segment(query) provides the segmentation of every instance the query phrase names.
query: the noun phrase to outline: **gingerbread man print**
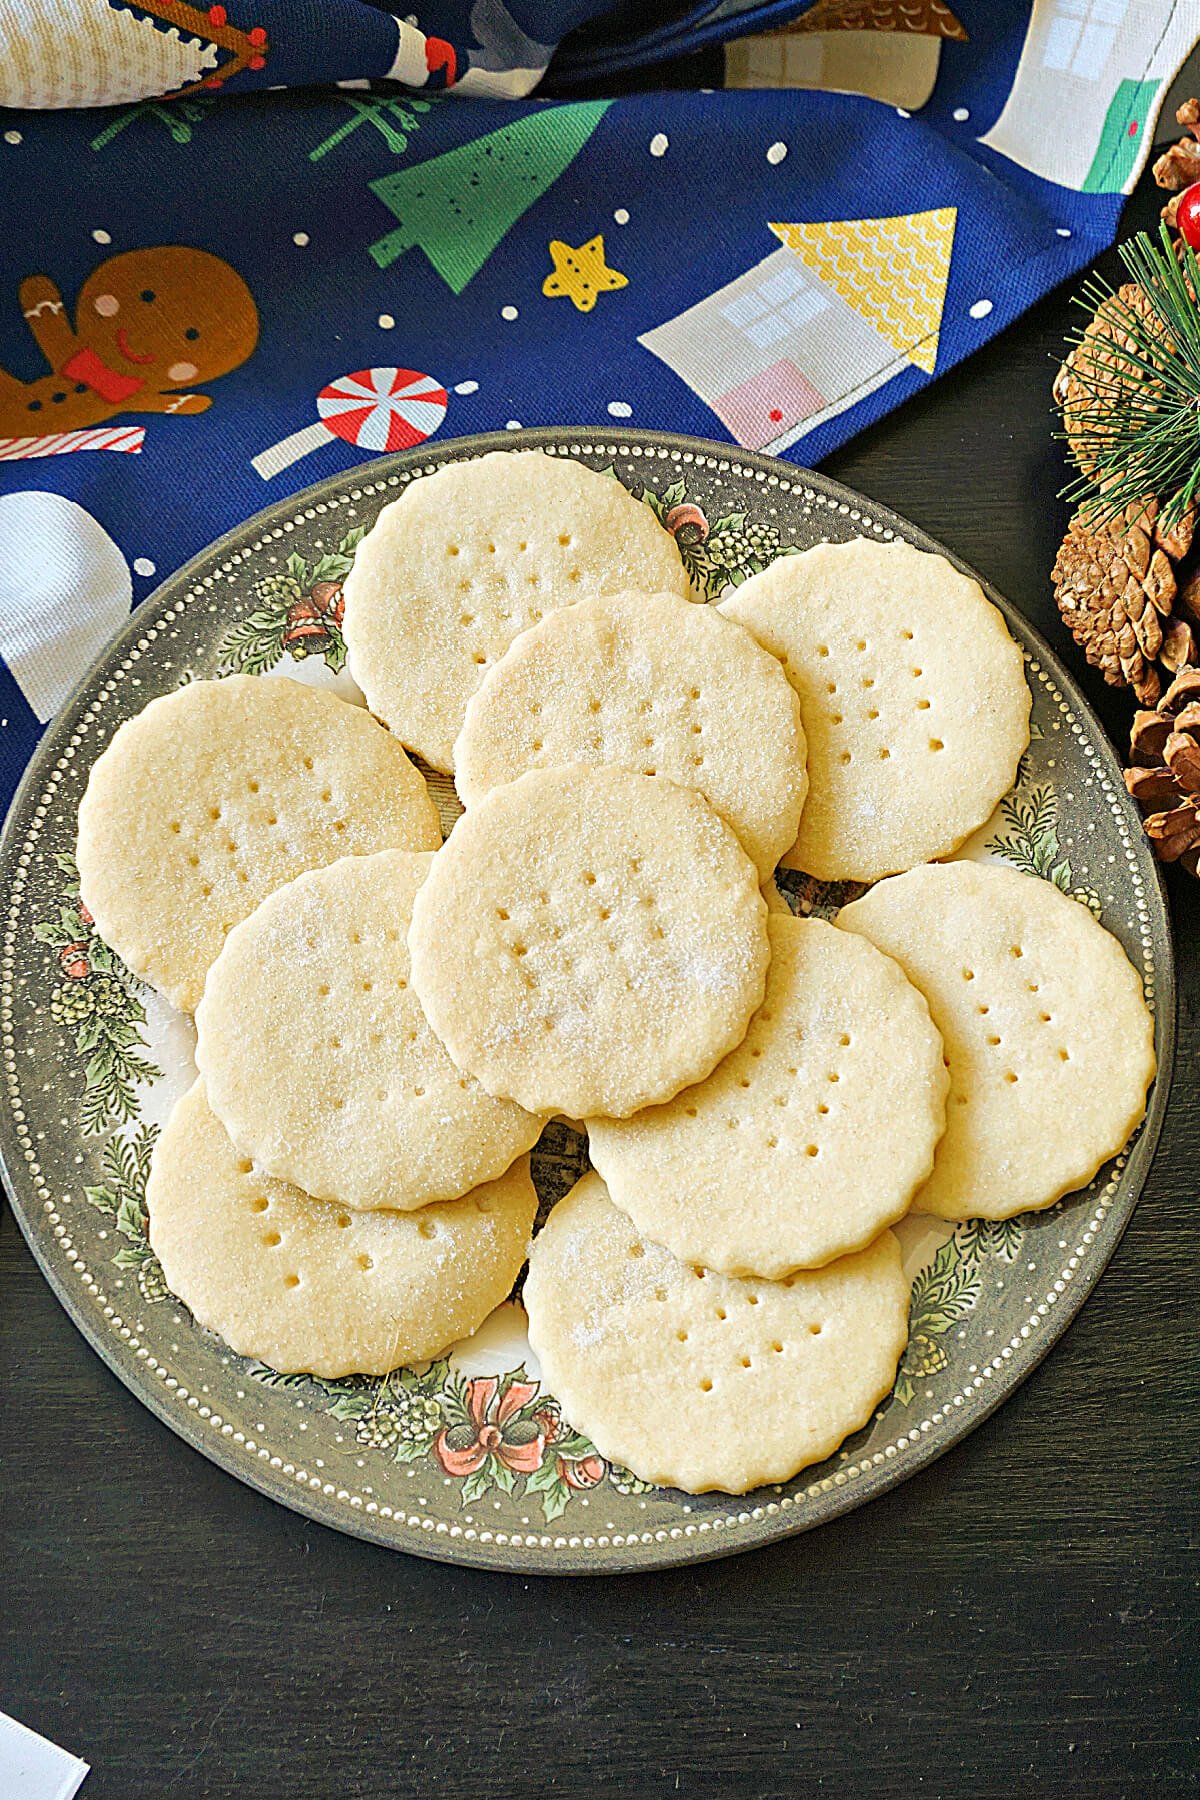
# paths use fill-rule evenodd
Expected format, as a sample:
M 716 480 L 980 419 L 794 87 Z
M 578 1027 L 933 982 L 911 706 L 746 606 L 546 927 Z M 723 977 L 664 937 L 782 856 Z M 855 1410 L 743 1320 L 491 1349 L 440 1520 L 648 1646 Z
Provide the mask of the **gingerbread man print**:
M 19 299 L 25 319 L 52 372 L 27 383 L 0 369 L 0 436 L 28 437 L 94 427 L 127 413 L 198 414 L 211 406 L 210 396 L 190 391 L 192 384 L 211 381 L 244 363 L 256 346 L 259 327 L 257 308 L 246 283 L 228 263 L 211 253 L 185 246 L 162 246 L 120 253 L 98 266 L 79 292 L 73 327 L 59 288 L 45 275 L 30 276 L 20 284 Z

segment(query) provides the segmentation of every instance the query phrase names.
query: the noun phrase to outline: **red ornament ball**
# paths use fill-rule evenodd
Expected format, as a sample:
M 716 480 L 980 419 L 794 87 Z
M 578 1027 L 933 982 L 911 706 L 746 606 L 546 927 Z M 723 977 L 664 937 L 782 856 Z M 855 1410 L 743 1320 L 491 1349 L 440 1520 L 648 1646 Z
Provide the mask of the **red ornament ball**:
M 1185 190 L 1180 197 L 1176 214 L 1176 226 L 1182 238 L 1194 251 L 1200 251 L 1200 181 Z

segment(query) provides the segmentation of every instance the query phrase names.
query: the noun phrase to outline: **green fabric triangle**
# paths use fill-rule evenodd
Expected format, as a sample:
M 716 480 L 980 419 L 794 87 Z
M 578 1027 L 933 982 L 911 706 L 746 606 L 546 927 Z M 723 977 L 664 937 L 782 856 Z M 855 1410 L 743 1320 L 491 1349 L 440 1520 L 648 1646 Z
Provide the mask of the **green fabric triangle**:
M 460 294 L 515 223 L 559 177 L 587 143 L 612 101 L 605 101 L 547 106 L 509 125 L 437 157 L 373 181 L 368 185 L 398 219 L 400 226 L 370 246 L 370 255 L 384 269 L 408 249 L 419 246 L 452 292 Z

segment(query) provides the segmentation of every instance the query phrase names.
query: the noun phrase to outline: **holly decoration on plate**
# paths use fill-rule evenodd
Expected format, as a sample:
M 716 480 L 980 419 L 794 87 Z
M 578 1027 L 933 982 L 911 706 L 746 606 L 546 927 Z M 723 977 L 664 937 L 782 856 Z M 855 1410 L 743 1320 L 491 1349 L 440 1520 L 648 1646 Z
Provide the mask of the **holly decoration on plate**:
M 313 655 L 322 657 L 334 673 L 344 668 L 346 652 L 342 629 L 344 613 L 343 582 L 352 565 L 354 552 L 366 529 L 358 526 L 345 534 L 334 551 L 324 553 L 312 564 L 293 552 L 282 569 L 261 578 L 254 586 L 258 605 L 226 634 L 220 646 L 221 673 L 261 674 L 288 656 L 297 662 Z

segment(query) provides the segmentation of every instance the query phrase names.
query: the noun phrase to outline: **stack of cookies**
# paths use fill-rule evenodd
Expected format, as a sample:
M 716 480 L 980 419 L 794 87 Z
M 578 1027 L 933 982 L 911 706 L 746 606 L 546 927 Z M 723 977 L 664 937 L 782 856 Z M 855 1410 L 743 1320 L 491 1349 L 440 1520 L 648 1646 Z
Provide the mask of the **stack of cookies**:
M 530 1341 L 567 1416 L 606 1455 L 648 1480 L 738 1492 L 826 1457 L 890 1389 L 906 1341 L 908 1292 L 893 1226 L 911 1207 L 950 1219 L 1042 1208 L 1088 1180 L 1139 1123 L 1155 1064 L 1139 978 L 1113 937 L 1054 886 L 994 864 L 948 860 L 1010 788 L 1029 735 L 1021 653 L 976 583 L 909 545 L 858 541 L 783 557 L 716 608 L 695 604 L 673 538 L 616 482 L 566 460 L 524 451 L 456 463 L 410 484 L 361 544 L 346 590 L 345 639 L 369 712 L 282 678 L 193 682 L 122 727 L 95 767 L 80 814 L 81 892 L 109 944 L 195 1022 L 197 1078 L 158 1142 L 147 1196 L 151 1239 L 172 1289 L 238 1352 L 327 1377 L 424 1360 L 471 1333 L 510 1290 L 525 1261 Z M 537 1207 L 527 1156 L 549 1117 L 565 1116 L 586 1131 L 593 1166 L 529 1242 Z M 871 886 L 832 923 L 790 916 L 771 879 L 778 864 Z M 405 751 L 452 778 L 465 811 L 444 844 L 424 780 Z

